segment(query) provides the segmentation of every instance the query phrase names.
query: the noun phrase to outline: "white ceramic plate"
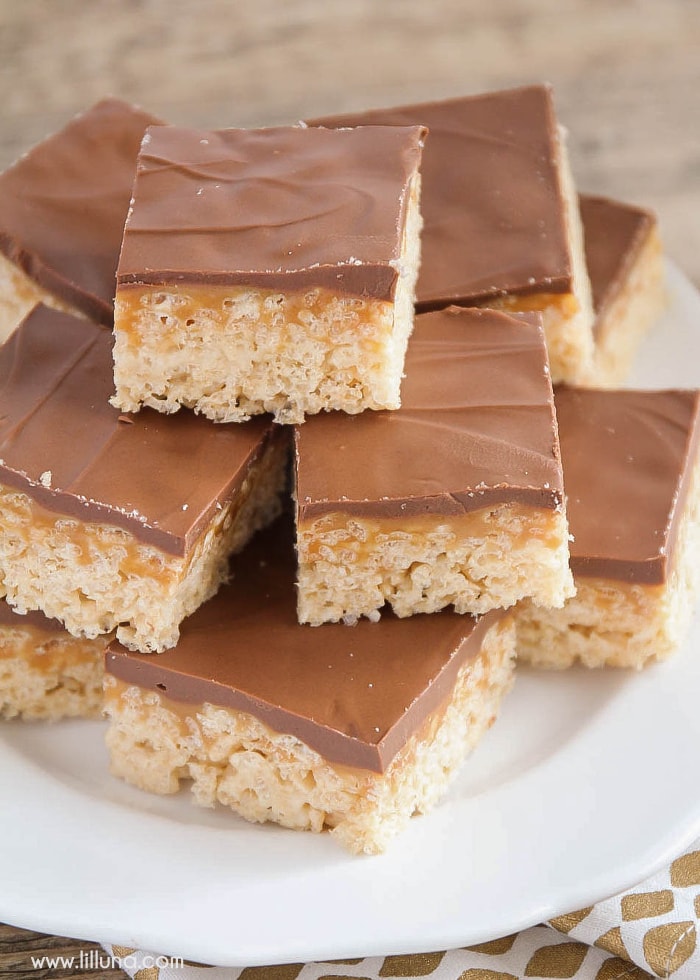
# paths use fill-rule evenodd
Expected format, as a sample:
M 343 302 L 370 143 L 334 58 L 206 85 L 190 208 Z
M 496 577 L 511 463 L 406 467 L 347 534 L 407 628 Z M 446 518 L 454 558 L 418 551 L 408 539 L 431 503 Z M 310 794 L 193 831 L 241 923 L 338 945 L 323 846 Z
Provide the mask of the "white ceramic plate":
M 700 835 L 700 782 L 697 777 L 697 748 L 700 743 L 700 617 L 683 651 L 669 662 L 638 674 L 574 670 L 558 674 L 523 670 L 499 720 L 466 766 L 447 799 L 429 816 L 417 819 L 386 855 L 370 859 L 347 856 L 329 838 L 250 825 L 226 811 L 203 811 L 190 804 L 187 791 L 163 799 L 141 793 L 109 777 L 101 723 L 5 724 L 0 731 L 0 921 L 77 938 L 108 941 L 221 965 L 247 965 L 443 949 L 493 938 L 601 899 L 641 880 Z M 672 306 L 645 346 L 633 382 L 651 387 L 700 385 L 700 296 L 676 268 L 669 269 Z

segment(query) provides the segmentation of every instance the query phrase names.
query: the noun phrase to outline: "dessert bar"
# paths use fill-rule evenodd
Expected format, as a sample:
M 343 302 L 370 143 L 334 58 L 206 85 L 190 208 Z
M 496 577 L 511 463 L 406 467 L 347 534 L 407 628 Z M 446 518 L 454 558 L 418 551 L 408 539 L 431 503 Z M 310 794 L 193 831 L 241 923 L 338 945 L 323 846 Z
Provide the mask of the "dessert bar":
M 563 387 L 555 392 L 571 532 L 571 562 L 577 593 L 560 610 L 544 610 L 523 602 L 516 615 L 519 657 L 538 666 L 567 667 L 577 660 L 588 666 L 642 667 L 647 661 L 664 659 L 676 649 L 686 633 L 700 589 L 700 479 L 698 449 L 700 394 L 696 391 L 596 391 Z
M 291 521 L 284 519 L 262 532 L 232 562 L 232 581 L 183 623 L 178 646 L 157 657 L 142 656 L 113 643 L 106 654 L 105 703 L 110 722 L 107 738 L 113 773 L 144 790 L 164 794 L 177 792 L 182 780 L 190 780 L 195 802 L 206 807 L 221 803 L 253 822 L 272 821 L 294 830 L 332 830 L 333 836 L 353 852 L 380 852 L 415 812 L 425 812 L 442 796 L 464 758 L 493 721 L 513 678 L 513 635 L 511 617 L 498 610 L 478 619 L 449 612 L 403 620 L 387 615 L 379 625 L 364 621 L 351 630 L 329 624 L 314 630 L 296 623 L 294 592 L 295 567 Z
M 111 636 L 101 636 L 91 639 L 71 636 L 59 622 L 36 611 L 20 616 L 4 600 L 0 600 L 0 718 L 20 717 L 26 720 L 56 720 L 66 717 L 99 717 L 102 708 L 103 670 L 104 653 Z
M 306 414 L 334 408 L 349 412 L 398 407 L 405 349 L 413 324 L 413 305 L 420 247 L 419 167 L 425 130 L 419 126 L 323 130 L 300 126 L 252 130 L 203 131 L 159 126 L 148 131 L 139 158 L 132 211 L 125 227 L 115 306 L 115 405 L 132 412 L 144 404 L 165 413 L 187 406 L 218 422 L 238 421 L 268 411 L 280 422 L 301 422 Z
M 585 267 L 579 211 L 562 131 L 558 128 L 550 87 L 540 85 L 434 102 L 339 115 L 312 120 L 311 125 L 334 126 L 424 124 L 430 129 L 423 158 L 422 212 L 424 220 L 421 267 L 417 287 L 418 312 L 455 304 L 543 312 L 553 380 L 583 381 L 592 367 L 593 346 L 590 286 Z
M 572 589 L 568 560 L 568 535 L 554 405 L 540 316 L 454 307 L 418 316 L 408 350 L 401 410 L 351 416 L 335 413 L 311 418 L 295 430 L 299 620 L 306 623 L 376 618 L 386 602 L 400 618 L 453 605 L 458 612 L 480 614 L 492 608 L 510 606 L 526 595 L 545 605 L 561 605 Z
M 623 383 L 628 376 L 633 358 L 644 335 L 663 309 L 665 298 L 663 255 L 656 217 L 651 211 L 602 197 L 580 195 L 580 206 L 584 229 L 586 262 L 591 281 L 596 319 L 594 324 L 595 364 L 593 379 L 597 385 L 612 387 Z
M 186 411 L 170 419 L 151 411 L 123 416 L 108 404 L 112 388 L 111 334 L 102 327 L 41 305 L 36 307 L 0 348 L 0 591 L 19 612 L 36 609 L 62 622 L 72 634 L 93 637 L 116 629 L 120 640 L 139 649 L 158 651 L 176 642 L 179 621 L 214 592 L 225 575 L 228 554 L 277 513 L 288 460 L 287 439 L 269 418 L 234 427 L 216 426 Z
M 104 99 L 73 119 L 61 130 L 40 143 L 0 175 L 0 340 L 5 339 L 37 302 L 85 316 L 112 327 L 115 278 L 125 219 L 128 211 L 138 151 L 146 127 L 159 121 L 147 112 L 115 99 Z

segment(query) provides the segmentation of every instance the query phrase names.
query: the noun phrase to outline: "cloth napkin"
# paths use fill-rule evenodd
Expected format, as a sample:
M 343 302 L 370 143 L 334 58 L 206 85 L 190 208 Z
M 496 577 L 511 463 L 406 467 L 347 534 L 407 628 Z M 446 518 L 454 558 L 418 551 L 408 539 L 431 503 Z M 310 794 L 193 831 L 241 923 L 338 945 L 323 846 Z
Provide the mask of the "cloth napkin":
M 571 980 L 642 980 L 672 977 L 676 980 L 700 980 L 700 945 L 697 940 L 700 917 L 700 839 L 665 868 L 632 889 L 590 907 L 557 917 L 545 924 L 484 943 L 456 950 L 300 964 L 230 968 L 198 965 L 163 965 L 167 958 L 121 946 L 104 946 L 132 980 L 342 980 L 383 980 L 406 977 L 436 980 L 517 980 L 567 977 Z

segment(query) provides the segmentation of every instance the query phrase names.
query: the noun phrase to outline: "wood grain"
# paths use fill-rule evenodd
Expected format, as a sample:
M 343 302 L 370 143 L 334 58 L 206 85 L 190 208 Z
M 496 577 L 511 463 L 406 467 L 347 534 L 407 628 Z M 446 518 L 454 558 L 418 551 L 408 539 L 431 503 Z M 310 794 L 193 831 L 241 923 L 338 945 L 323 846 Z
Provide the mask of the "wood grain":
M 101 946 L 91 943 L 47 935 L 6 925 L 0 924 L 0 976 L 5 980 L 56 980 L 77 976 L 82 980 L 122 980 L 126 975 L 122 970 L 98 964 L 107 962 L 108 958 Z M 32 957 L 65 957 L 64 962 L 72 960 L 76 967 L 48 966 L 33 968 Z M 89 952 L 94 949 L 93 960 L 98 969 L 78 969 L 82 951 L 84 963 L 89 964 Z M 94 960 L 96 954 L 100 954 L 100 960 Z
M 252 3 L 235 0 L 75 0 L 0 0 L 0 168 L 97 98 L 110 93 L 138 103 L 172 122 L 215 127 L 277 124 L 324 113 L 456 95 L 536 81 L 553 83 L 559 116 L 569 130 L 572 164 L 580 188 L 650 206 L 658 212 L 668 254 L 700 285 L 700 5 L 692 0 L 435 0 L 256 0 Z M 77 956 L 87 945 L 0 925 L 0 976 L 40 978 L 42 972 L 31 970 L 29 954 L 49 950 Z M 123 976 L 120 970 L 98 976 Z
M 83 0 L 24 0 L 23 4 L 0 0 L 1 166 L 91 102 L 109 92 L 139 103 L 172 122 L 213 126 L 272 124 L 335 111 L 454 95 L 534 81 L 553 83 L 560 119 L 569 127 L 573 168 L 581 189 L 609 194 L 656 209 L 669 255 L 700 283 L 700 5 L 692 0 L 489 0 L 295 0 L 258 0 L 254 3 L 215 0 L 102 0 L 87 5 Z

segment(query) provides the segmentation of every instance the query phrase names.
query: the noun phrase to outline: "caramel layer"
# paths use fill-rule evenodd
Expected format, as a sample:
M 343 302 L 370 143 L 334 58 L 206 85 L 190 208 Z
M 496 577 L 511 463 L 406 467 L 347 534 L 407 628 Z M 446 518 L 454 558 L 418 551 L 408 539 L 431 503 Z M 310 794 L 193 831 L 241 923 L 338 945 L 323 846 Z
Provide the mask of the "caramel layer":
M 351 549 L 354 561 L 363 562 L 385 545 L 390 536 L 429 536 L 436 528 L 435 516 L 431 514 L 402 512 L 394 516 L 381 519 L 363 519 L 359 522 L 348 521 L 348 514 L 329 512 L 310 524 L 302 522 L 297 526 L 298 531 L 309 531 L 304 543 L 304 560 L 312 560 L 318 556 L 318 549 L 324 547 L 323 542 L 327 536 L 334 536 L 339 545 Z M 455 539 L 466 538 L 484 539 L 492 529 L 494 522 L 494 507 L 486 506 L 451 516 L 444 526 L 452 533 Z M 521 548 L 532 537 L 540 537 L 554 548 L 556 533 L 550 523 L 537 526 L 532 519 L 532 508 L 516 503 L 508 505 L 508 517 L 516 527 L 522 527 L 520 534 L 514 534 L 512 540 L 513 549 Z M 319 541 L 314 535 L 323 535 Z M 545 508 L 544 513 L 549 514 L 549 508 Z
M 485 632 L 504 615 L 500 610 L 477 619 L 448 612 L 400 620 L 387 613 L 377 625 L 364 620 L 352 628 L 329 624 L 314 628 L 297 624 L 294 585 L 296 571 L 291 522 L 287 517 L 259 535 L 232 563 L 232 582 L 182 624 L 179 645 L 156 658 L 129 652 L 118 644 L 111 644 L 106 656 L 106 671 L 124 682 L 159 691 L 172 700 L 195 704 L 207 703 L 239 709 L 254 715 L 274 730 L 296 736 L 331 762 L 382 772 L 410 737 L 449 697 L 460 667 L 479 652 Z
M 186 555 L 222 506 L 234 498 L 274 431 L 271 419 L 262 417 L 243 426 L 218 426 L 187 411 L 167 418 L 147 408 L 136 415 L 122 415 L 108 403 L 113 390 L 111 334 L 92 323 L 39 306 L 33 311 L 0 349 L 0 484 L 24 492 L 41 508 L 83 521 L 122 527 L 138 539 L 174 555 Z
M 129 207 L 137 155 L 146 128 L 160 121 L 153 116 L 116 99 L 105 99 L 71 121 L 66 127 L 37 145 L 0 176 L 0 251 L 45 289 L 98 322 L 112 326 L 114 285 L 124 225 Z
M 119 288 L 135 283 L 210 282 L 298 291 L 319 285 L 331 291 L 383 299 L 393 299 L 409 195 L 420 161 L 425 129 L 419 125 L 407 127 L 366 127 L 341 132 L 297 126 L 252 130 L 199 131 L 177 127 L 156 127 L 149 130 L 140 153 L 134 190 L 134 206 L 126 223 L 118 274 Z
M 685 502 L 692 465 L 698 450 L 700 391 L 638 391 L 630 390 L 608 391 L 560 387 L 555 392 L 570 528 L 573 538 L 570 548 L 572 572 L 577 575 L 656 585 L 665 581 L 671 564 L 678 523 Z
M 553 308 L 563 317 L 573 316 L 578 310 L 578 302 L 572 294 L 539 293 L 531 294 L 512 294 L 505 296 L 493 297 L 482 304 L 485 308 L 496 309 L 511 312 L 540 312 L 546 309 Z
M 328 324 L 327 309 L 336 297 L 328 289 L 310 287 L 300 292 L 281 292 L 268 289 L 253 292 L 244 286 L 186 282 L 164 288 L 141 284 L 119 288 L 116 305 L 120 333 L 128 339 L 129 345 L 138 348 L 143 331 L 146 327 L 153 333 L 151 316 L 159 316 L 164 329 L 158 341 L 162 354 L 167 355 L 171 347 L 182 344 L 183 334 L 178 328 L 183 322 L 196 336 L 198 319 L 204 309 L 207 318 L 218 318 L 222 323 L 237 309 L 253 302 L 259 303 L 260 308 L 254 322 L 256 332 L 272 331 L 279 336 L 280 349 L 290 342 L 279 322 L 281 312 L 284 324 L 303 322 L 309 331 L 317 324 L 318 338 L 328 345 L 332 345 L 337 336 L 344 332 L 354 316 L 358 320 L 369 306 L 368 301 L 360 298 L 346 298 L 343 321 Z M 381 353 L 385 344 L 375 339 L 376 325 L 368 320 L 358 326 L 358 344 L 365 351 Z M 144 325 L 140 322 L 145 312 L 150 315 Z M 376 300 L 381 311 L 391 309 Z M 168 320 L 174 317 L 178 318 L 172 326 Z
M 534 86 L 449 100 L 345 114 L 311 120 L 313 126 L 424 125 L 429 129 L 422 165 L 423 180 L 422 207 L 424 222 L 421 268 L 417 288 L 417 306 L 420 311 L 450 304 L 475 304 L 505 293 L 566 293 L 572 291 L 572 268 L 566 228 L 564 200 L 559 175 L 559 137 L 551 93 L 547 86 Z
M 514 315 L 487 310 L 452 308 L 418 316 L 407 354 L 400 410 L 393 412 L 376 412 L 350 417 L 336 413 L 310 418 L 296 430 L 296 489 L 299 522 L 307 522 L 327 513 L 408 518 L 427 514 L 451 517 L 507 501 L 556 510 L 562 504 L 563 494 L 556 421 L 543 334 L 539 318 L 533 314 Z
M 57 669 L 64 669 L 69 665 L 94 664 L 101 668 L 102 656 L 108 641 L 108 637 L 93 639 L 74 637 L 58 624 L 56 629 L 46 630 L 32 622 L 25 622 L 29 617 L 15 614 L 15 622 L 6 625 L 4 620 L 0 621 L 0 660 L 23 660 L 35 672 L 48 674 Z M 0 705 L 2 701 L 2 692 L 0 692 Z

